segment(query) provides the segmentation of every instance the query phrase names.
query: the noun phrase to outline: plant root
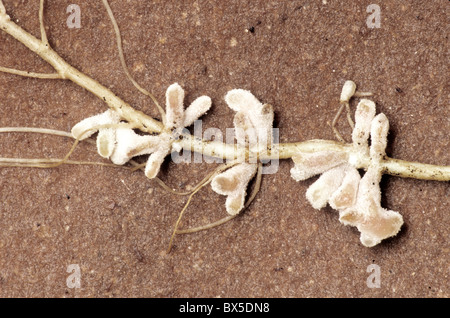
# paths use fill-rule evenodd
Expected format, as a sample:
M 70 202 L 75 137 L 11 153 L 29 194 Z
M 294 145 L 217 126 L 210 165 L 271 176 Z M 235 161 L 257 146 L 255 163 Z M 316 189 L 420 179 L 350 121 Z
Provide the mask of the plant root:
M 143 94 L 151 98 L 153 102 L 156 106 L 159 112 L 162 119 L 163 124 L 166 125 L 166 115 L 164 110 L 159 104 L 154 95 L 139 85 L 131 75 L 129 72 L 124 56 L 123 49 L 122 41 L 119 27 L 107 0 L 102 0 L 107 12 L 113 26 L 116 37 L 117 47 L 121 64 L 124 71 L 127 77 L 135 87 L 137 89 Z
M 255 185 L 250 196 L 245 205 L 241 213 L 234 215 L 230 215 L 219 220 L 202 226 L 181 230 L 177 230 L 175 234 L 188 234 L 210 229 L 224 224 L 233 219 L 239 215 L 241 215 L 244 210 L 250 205 L 260 190 L 261 183 L 262 177 L 262 165 L 260 162 L 258 165 L 258 170 L 255 182 Z
M 171 249 L 172 249 L 174 237 L 176 236 L 179 224 L 180 224 L 182 217 L 184 213 L 188 207 L 193 197 L 198 191 L 211 182 L 214 177 L 221 172 L 239 163 L 236 161 L 232 161 L 232 162 L 224 164 L 223 164 L 218 167 L 208 176 L 203 179 L 195 188 L 189 196 L 188 200 L 179 214 L 179 216 L 175 224 L 173 232 L 169 242 L 169 247 L 168 245 L 167 253 L 170 253 Z

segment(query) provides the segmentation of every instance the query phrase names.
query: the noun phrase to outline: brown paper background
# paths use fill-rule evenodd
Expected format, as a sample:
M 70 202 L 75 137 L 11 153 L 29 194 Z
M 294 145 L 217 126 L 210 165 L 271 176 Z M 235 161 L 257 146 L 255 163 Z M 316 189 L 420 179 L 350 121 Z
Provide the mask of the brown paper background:
M 315 178 L 297 184 L 290 176 L 291 160 L 282 160 L 278 173 L 264 176 L 260 193 L 243 215 L 224 225 L 208 231 L 176 237 L 173 253 L 165 254 L 174 223 L 187 198 L 168 194 L 141 173 L 112 168 L 68 165 L 54 169 L 0 168 L 0 297 L 449 297 L 449 183 L 408 179 L 386 176 L 382 180 L 382 205 L 403 214 L 405 223 L 399 235 L 373 248 L 366 248 L 359 243 L 359 231 L 339 223 L 337 212 L 328 207 L 317 212 L 305 201 L 305 191 Z M 367 28 L 367 6 L 375 1 L 177 1 L 111 1 L 111 6 L 122 32 L 125 57 L 132 74 L 141 85 L 152 91 L 163 105 L 166 88 L 176 81 L 185 88 L 187 104 L 202 94 L 213 99 L 213 108 L 203 119 L 203 129 L 232 127 L 233 114 L 222 98 L 232 88 L 250 89 L 258 99 L 274 106 L 281 142 L 335 138 L 329 125 L 338 107 L 340 90 L 345 80 L 353 79 L 361 90 L 374 92 L 377 111 L 385 113 L 390 121 L 388 155 L 396 158 L 443 165 L 450 165 L 449 144 L 450 121 L 448 67 L 448 19 L 450 11 L 448 1 L 377 1 L 381 8 L 381 28 Z M 45 18 L 50 45 L 68 62 L 109 88 L 136 108 L 158 116 L 150 100 L 136 91 L 125 77 L 119 61 L 112 26 L 100 1 L 49 1 L 45 4 Z M 28 126 L 68 130 L 81 119 L 106 110 L 106 105 L 87 91 L 68 81 L 31 79 L 0 73 L 0 126 Z M 63 157 L 72 141 L 59 137 L 25 134 L 1 134 L 0 139 L 1 157 Z M 224 198 L 206 187 L 195 196 L 183 220 L 183 227 L 195 226 L 217 220 L 225 215 Z M 0 31 L 0 65 L 38 72 L 52 72 L 52 68 L 11 37 Z M 159 176 L 173 188 L 187 190 L 215 166 L 204 163 L 175 165 L 168 159 Z M 3 0 L 8 12 L 20 26 L 39 37 L 38 1 Z M 66 7 L 72 3 L 80 4 L 82 15 L 80 29 L 68 29 Z M 81 288 L 67 288 L 69 264 L 79 264 L 81 271 Z M 366 281 L 370 274 L 366 270 L 371 263 L 381 268 L 381 288 L 368 288 Z M 72 159 L 101 161 L 91 145 L 81 144 Z M 349 140 L 350 130 L 343 119 L 338 126 Z

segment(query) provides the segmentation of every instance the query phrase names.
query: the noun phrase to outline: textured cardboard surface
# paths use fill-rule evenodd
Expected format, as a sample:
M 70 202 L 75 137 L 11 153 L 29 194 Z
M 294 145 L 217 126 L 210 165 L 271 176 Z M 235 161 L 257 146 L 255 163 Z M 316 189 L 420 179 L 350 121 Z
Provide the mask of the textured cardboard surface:
M 291 160 L 282 160 L 277 174 L 265 176 L 257 198 L 241 217 L 212 230 L 177 237 L 171 255 L 165 253 L 174 223 L 187 198 L 168 194 L 141 173 L 112 168 L 68 165 L 54 169 L 0 168 L 0 297 L 421 297 L 449 297 L 449 183 L 384 177 L 382 181 L 382 206 L 402 213 L 405 224 L 398 236 L 372 248 L 362 247 L 357 229 L 339 224 L 337 213 L 330 208 L 315 211 L 305 200 L 305 190 L 315 179 L 297 183 L 289 176 Z M 186 89 L 186 104 L 203 94 L 212 97 L 214 107 L 203 119 L 203 129 L 232 127 L 233 112 L 226 106 L 222 96 L 232 88 L 249 89 L 262 101 L 274 105 L 281 142 L 335 138 L 329 125 L 338 107 L 340 90 L 345 79 L 353 79 L 361 90 L 374 92 L 378 112 L 384 112 L 390 120 L 388 155 L 396 158 L 443 165 L 450 165 L 449 146 L 450 119 L 448 73 L 448 1 L 381 1 L 381 27 L 372 29 L 366 26 L 368 1 L 109 1 L 122 32 L 126 62 L 137 81 L 164 102 L 165 88 L 176 81 Z M 157 116 L 150 100 L 137 92 L 125 77 L 118 58 L 113 30 L 101 1 L 46 1 L 45 19 L 51 46 L 71 64 L 108 87 L 136 108 Z M 0 126 L 28 126 L 68 130 L 81 119 L 105 110 L 105 103 L 68 81 L 29 79 L 0 73 Z M 63 157 L 72 143 L 65 138 L 27 134 L 1 134 L 0 140 L 1 157 Z M 224 198 L 206 187 L 196 195 L 184 217 L 183 228 L 207 223 L 225 216 Z M 51 68 L 14 39 L 0 31 L 0 65 L 29 71 L 52 72 Z M 176 189 L 186 190 L 206 175 L 215 165 L 203 163 L 176 165 L 167 161 L 160 178 Z M 39 36 L 38 1 L 4 0 L 8 14 L 33 35 Z M 66 7 L 72 3 L 79 3 L 82 15 L 81 29 L 68 29 Z M 82 143 L 72 159 L 100 161 L 93 146 Z M 381 273 L 381 288 L 369 288 L 366 283 L 370 264 L 379 265 Z M 69 264 L 79 265 L 81 272 L 81 288 L 68 288 Z M 348 140 L 350 131 L 341 120 L 340 130 Z

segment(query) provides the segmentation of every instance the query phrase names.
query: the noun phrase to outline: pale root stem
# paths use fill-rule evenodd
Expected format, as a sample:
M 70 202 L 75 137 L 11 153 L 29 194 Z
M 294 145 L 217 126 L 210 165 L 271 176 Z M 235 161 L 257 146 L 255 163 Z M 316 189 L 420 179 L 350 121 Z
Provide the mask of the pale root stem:
M 437 181 L 450 181 L 450 166 L 443 166 L 406 161 L 387 157 L 379 163 L 382 168 L 383 173 L 404 178 L 411 178 L 424 180 Z
M 155 180 L 162 189 L 168 193 L 181 196 L 185 196 L 190 194 L 196 189 L 194 188 L 193 190 L 185 192 L 180 192 L 173 189 L 167 185 L 164 181 L 157 177 L 153 178 L 153 180 Z M 132 172 L 134 172 L 138 170 L 144 170 L 146 163 L 138 163 L 131 160 L 130 161 L 130 162 L 134 167 L 129 170 Z
M 205 186 L 209 184 L 215 176 L 225 170 L 230 168 L 238 163 L 238 162 L 234 161 L 230 163 L 223 164 L 216 168 L 213 172 L 204 182 L 199 184 L 194 191 L 190 194 L 186 203 L 181 211 L 177 220 L 174 227 L 167 251 L 169 254 L 173 245 L 173 241 L 177 233 L 178 229 L 178 227 L 184 214 L 184 213 L 187 209 L 194 195 L 199 191 Z
M 39 73 L 24 71 L 18 70 L 11 68 L 1 67 L 0 65 L 0 72 L 2 72 L 20 76 L 33 78 L 46 79 L 62 79 L 61 75 L 57 73 L 45 74 L 47 73 Z
M 166 123 L 166 117 L 165 112 L 156 99 L 153 94 L 148 91 L 139 85 L 131 75 L 126 64 L 124 56 L 123 51 L 122 41 L 119 27 L 112 11 L 107 0 L 102 0 L 112 24 L 115 32 L 117 45 L 119 56 L 120 61 L 123 69 L 127 77 L 138 90 L 145 95 L 151 98 L 158 110 L 162 119 L 163 125 L 167 124 Z
M 386 157 L 380 163 L 383 173 L 404 178 L 413 178 L 425 180 L 446 181 L 450 181 L 450 166 L 441 166 L 407 161 Z M 305 142 L 274 144 L 271 152 L 278 155 L 266 155 L 259 157 L 260 160 L 283 159 L 288 159 L 297 154 L 307 152 L 312 153 L 327 150 L 348 153 L 352 152 L 352 144 L 343 144 L 335 141 L 319 140 L 310 140 Z M 204 142 L 190 135 L 183 135 L 181 142 L 182 148 L 185 149 L 198 152 L 208 156 L 215 157 L 232 161 L 241 158 L 249 158 L 248 149 L 231 144 L 227 144 L 216 142 Z M 46 133 L 73 138 L 70 133 L 58 131 L 50 129 L 19 127 L 6 127 L 0 129 L 0 133 L 5 132 L 25 132 Z M 370 156 L 361 158 L 356 168 L 361 169 L 367 169 L 370 163 Z M 103 125 L 107 128 L 112 125 Z
M 144 132 L 161 132 L 163 127 L 162 123 L 141 112 L 136 110 L 117 96 L 110 90 L 102 85 L 97 81 L 84 74 L 69 64 L 51 48 L 13 22 L 4 11 L 0 15 L 0 29 L 4 31 L 16 39 L 51 65 L 60 74 L 62 79 L 67 79 L 84 88 L 103 100 L 110 108 L 114 110 L 123 118 L 129 122 L 134 124 L 137 128 Z
M 43 43 L 43 44 L 48 46 L 49 45 L 47 36 L 44 23 L 44 1 L 46 0 L 40 0 L 39 16 L 40 26 L 41 36 L 41 40 Z
M 351 128 L 354 129 L 354 123 L 351 114 L 350 106 L 349 101 L 352 97 L 364 97 L 373 96 L 373 94 L 369 92 L 360 92 L 356 91 L 356 85 L 351 81 L 347 81 L 344 85 L 343 91 L 341 94 L 340 106 L 331 124 L 333 132 L 334 132 L 337 139 L 342 142 L 346 142 L 342 136 L 339 132 L 337 128 L 336 129 L 337 122 L 341 115 L 344 108 L 345 107 L 347 114 L 347 120 Z
M 148 133 L 160 133 L 163 129 L 163 124 L 140 111 L 136 110 L 103 85 L 74 68 L 58 55 L 54 50 L 10 20 L 2 3 L 0 9 L 0 29 L 12 36 L 54 67 L 62 79 L 68 79 L 89 91 L 107 103 L 109 107 L 117 112 L 119 116 L 132 124 L 135 128 Z M 424 164 L 395 159 L 387 158 L 380 163 L 383 168 L 383 172 L 392 175 L 404 177 L 430 180 L 445 181 L 450 181 L 450 167 Z M 202 153 L 208 156 L 231 160 L 239 158 L 238 155 L 243 154 L 248 158 L 248 150 L 242 148 L 235 145 L 228 145 L 223 143 L 200 140 L 191 135 L 187 135 L 179 142 L 183 149 Z M 304 142 L 274 145 L 278 157 L 265 154 L 261 155 L 258 159 L 283 159 L 290 158 L 300 151 L 310 152 L 336 149 L 340 151 L 352 152 L 349 145 L 337 142 L 322 140 L 313 140 Z M 367 169 L 370 162 L 369 158 L 359 158 L 359 168 Z
M 71 148 L 69 151 L 61 161 L 53 163 L 47 164 L 49 165 L 45 168 L 55 168 L 60 166 L 66 163 L 68 159 L 72 154 L 75 150 L 80 141 L 77 137 L 73 143 Z
M 337 122 L 341 115 L 345 107 L 346 111 L 346 115 L 348 123 L 353 130 L 354 126 L 354 123 L 352 118 L 351 117 L 351 113 L 350 106 L 349 102 L 344 101 L 340 103 L 340 106 L 331 124 L 333 132 L 334 132 L 337 139 L 341 142 L 345 143 L 345 140 L 339 132 L 337 128 L 336 129 Z
M 230 215 L 229 215 L 217 221 L 201 226 L 186 229 L 180 230 L 177 231 L 176 234 L 190 234 L 202 231 L 211 229 L 218 226 L 222 225 L 242 214 L 238 213 L 240 214 Z
M 170 239 L 168 249 L 167 248 L 167 253 L 171 253 L 170 252 L 172 248 L 174 239 L 177 233 L 177 229 L 184 213 L 189 205 L 193 197 L 201 188 L 200 186 L 197 190 L 190 194 L 190 195 L 186 203 L 181 211 L 177 220 L 175 224 L 173 232 Z
M 356 91 L 353 96 L 358 97 L 370 97 L 374 95 L 373 93 L 369 92 L 362 92 Z
M 3 128 L 0 128 L 0 133 L 9 133 L 16 132 L 27 133 L 25 132 L 36 133 L 47 134 L 60 136 L 67 137 L 72 137 L 71 135 L 67 135 L 65 132 L 49 129 L 36 128 L 26 127 L 7 127 Z M 43 164 L 37 164 L 31 163 L 27 165 L 27 167 L 48 168 L 52 168 L 57 167 L 65 163 L 68 159 L 75 149 L 79 142 L 79 139 L 76 139 L 73 143 L 71 148 L 64 158 L 58 162 L 54 162 Z M 11 168 L 12 167 L 17 165 L 11 164 Z M 45 158 L 41 160 L 46 160 Z
M 214 171 L 210 173 L 199 182 L 197 183 L 195 187 L 192 188 L 192 190 L 184 192 L 177 191 L 173 189 L 164 182 L 164 181 L 157 177 L 153 178 L 158 184 L 162 189 L 171 194 L 182 196 L 190 195 L 193 192 L 200 186 L 210 178 L 216 172 Z M 133 160 L 128 161 L 135 167 L 129 169 L 132 172 L 139 170 L 143 170 L 145 167 L 146 163 L 139 163 Z
M 343 103 L 341 103 L 339 108 L 331 124 L 332 129 L 335 134 L 336 137 L 340 142 L 345 143 L 345 141 L 344 139 L 336 127 L 337 122 L 341 115 L 344 108 L 345 108 L 345 104 Z
M 210 229 L 224 224 L 233 219 L 243 213 L 239 213 L 234 215 L 229 215 L 217 221 L 201 226 L 191 228 L 182 230 L 177 230 L 175 234 L 188 234 L 197 232 Z M 255 185 L 250 196 L 244 206 L 241 212 L 245 210 L 252 202 L 256 196 L 260 189 L 262 178 L 262 165 L 260 162 L 258 165 L 258 171 L 256 176 Z
M 155 180 L 162 189 L 171 194 L 173 194 L 183 196 L 191 194 L 194 190 L 194 189 L 190 191 L 186 192 L 179 192 L 169 187 L 164 181 L 157 177 L 156 177 L 151 180 Z M 134 172 L 138 170 L 142 170 L 143 171 L 146 165 L 146 163 L 139 163 L 132 159 L 128 162 L 134 167 L 130 168 L 129 168 L 131 172 Z
M 236 163 L 232 163 L 228 165 L 227 165 L 224 167 L 220 166 L 215 169 L 204 177 L 201 181 L 197 183 L 195 187 L 194 186 L 192 190 L 183 193 L 181 192 L 172 191 L 172 193 L 179 195 L 187 195 L 192 193 L 196 191 L 205 185 L 205 183 L 209 183 L 210 180 L 218 173 L 222 171 L 226 168 L 228 168 L 227 169 L 235 164 Z
M 352 130 L 354 129 L 354 125 L 355 125 L 352 118 L 351 119 L 351 115 L 350 104 L 349 103 L 345 103 L 347 114 L 347 120 Z
M 146 164 L 146 162 L 142 163 L 136 163 L 132 169 L 131 168 L 131 172 L 134 172 L 138 170 L 143 170 L 145 168 Z
M 258 163 L 258 170 L 256 176 L 255 184 L 253 190 L 244 206 L 243 210 L 245 210 L 253 201 L 259 191 L 260 191 L 262 179 L 262 167 L 263 169 L 262 163 Z
M 51 168 L 54 168 L 69 162 L 68 158 L 70 157 L 79 143 L 82 136 L 90 130 L 97 130 L 101 128 L 120 127 L 125 127 L 130 128 L 130 124 L 113 124 L 111 125 L 101 125 L 93 127 L 81 133 L 79 137 L 75 139 L 69 151 L 63 159 L 32 159 L 10 158 L 0 158 L 0 166 L 19 167 Z M 72 134 L 64 131 L 50 129 L 27 127 L 0 127 L 0 133 L 35 133 L 44 134 L 73 138 Z M 83 162 L 81 161 L 70 161 L 72 165 L 76 162 Z M 117 166 L 113 164 L 103 164 L 106 165 Z
M 59 158 L 6 158 L 0 157 L 0 167 L 22 167 L 43 168 L 47 169 L 54 165 L 59 163 L 65 159 Z M 88 161 L 84 161 L 66 160 L 63 164 L 78 165 L 92 165 L 110 167 L 120 168 L 128 170 L 130 169 L 129 167 L 116 165 L 111 163 L 93 162 Z
M 46 168 L 55 168 L 66 163 L 67 163 L 68 159 L 75 149 L 79 142 L 77 138 L 73 143 L 71 148 L 64 158 L 59 160 L 55 159 L 33 159 L 11 158 L 0 158 L 0 166 L 17 167 L 23 167 Z
M 171 194 L 182 196 L 190 195 L 194 190 L 185 192 L 179 192 L 169 187 L 164 181 L 157 177 L 154 177 L 156 178 L 152 178 L 158 183 L 158 185 L 162 188 L 167 192 Z
M 70 132 L 61 131 L 52 129 L 39 128 L 29 127 L 0 127 L 0 133 L 36 133 L 52 135 L 65 137 L 72 138 L 73 138 Z

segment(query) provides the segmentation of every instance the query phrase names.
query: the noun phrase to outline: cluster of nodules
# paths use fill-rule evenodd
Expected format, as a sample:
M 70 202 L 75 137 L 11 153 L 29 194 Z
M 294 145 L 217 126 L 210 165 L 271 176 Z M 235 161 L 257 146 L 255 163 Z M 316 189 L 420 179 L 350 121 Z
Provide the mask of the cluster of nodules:
M 103 113 L 84 119 L 72 128 L 72 133 L 73 137 L 82 140 L 98 132 L 97 139 L 97 149 L 99 154 L 103 157 L 111 160 L 114 164 L 121 165 L 126 163 L 134 157 L 142 155 L 150 155 L 145 166 L 145 175 L 151 179 L 156 177 L 166 156 L 175 150 L 180 151 L 175 143 L 177 132 L 180 133 L 184 127 L 188 127 L 196 120 L 208 111 L 211 106 L 211 99 L 206 96 L 202 96 L 193 101 L 190 106 L 184 109 L 184 90 L 176 83 L 168 87 L 166 94 L 166 110 L 165 114 L 164 127 L 160 133 L 156 135 L 141 135 L 136 133 L 133 128 L 132 124 L 125 122 L 116 111 L 110 109 Z
M 376 115 L 375 103 L 367 99 L 362 99 L 357 106 L 352 139 L 351 151 L 328 150 L 311 152 L 299 152 L 292 157 L 295 165 L 291 170 L 292 177 L 297 181 L 304 180 L 316 175 L 322 174 L 307 190 L 306 197 L 314 208 L 321 209 L 328 204 L 339 212 L 339 219 L 343 224 L 356 226 L 361 233 L 361 243 L 366 246 L 374 246 L 386 238 L 396 235 L 403 223 L 402 217 L 399 213 L 382 208 L 380 203 L 381 195 L 379 184 L 382 174 L 382 164 L 385 154 L 389 124 L 387 117 L 383 114 Z M 189 126 L 211 108 L 211 99 L 206 96 L 198 97 L 188 108 L 184 108 L 184 90 L 176 83 L 168 87 L 166 94 L 166 110 L 163 129 L 158 135 L 140 135 L 113 110 L 85 119 L 73 127 L 72 135 L 81 141 L 98 131 L 97 146 L 100 155 L 119 165 L 123 165 L 135 156 L 149 154 L 145 169 L 145 175 L 149 178 L 156 177 L 166 156 L 174 151 L 181 151 L 180 143 L 175 142 L 182 129 Z M 235 89 L 228 92 L 225 97 L 226 103 L 235 113 L 233 122 L 237 144 L 248 149 L 248 157 L 264 156 L 273 144 L 272 132 L 274 113 L 271 105 L 262 103 L 247 90 Z M 236 215 L 244 208 L 248 184 L 256 175 L 259 165 L 257 161 L 253 162 L 242 160 L 230 165 L 211 179 L 211 187 L 217 193 L 226 196 L 226 210 L 229 215 Z M 348 80 L 344 85 L 341 95 L 341 103 L 348 103 L 355 93 L 356 84 Z M 362 178 L 357 169 L 366 162 L 368 167 Z
M 308 200 L 314 208 L 321 209 L 328 204 L 333 208 L 339 211 L 339 220 L 346 225 L 356 226 L 361 233 L 360 240 L 364 246 L 372 247 L 389 237 L 394 236 L 398 233 L 403 223 L 403 217 L 397 212 L 382 208 L 380 203 L 381 195 L 379 184 L 382 174 L 382 162 L 385 157 L 385 151 L 389 126 L 388 118 L 383 113 L 375 115 L 375 103 L 367 99 L 363 99 L 358 103 L 355 115 L 355 123 L 352 135 L 352 148 L 350 152 L 328 151 L 309 153 L 299 153 L 292 157 L 295 165 L 291 170 L 292 177 L 298 181 L 307 179 L 315 175 L 322 174 L 308 189 L 306 195 Z M 348 102 L 355 92 L 356 85 L 350 81 L 346 81 L 341 96 L 341 102 Z M 370 160 L 367 170 L 361 178 L 357 168 L 363 160 Z
M 184 90 L 176 83 L 169 86 L 166 92 L 166 107 L 163 130 L 158 134 L 152 135 L 141 135 L 136 133 L 133 126 L 122 119 L 116 111 L 112 110 L 84 119 L 72 128 L 72 136 L 80 141 L 98 132 L 96 141 L 98 153 L 103 157 L 111 160 L 114 164 L 123 165 L 134 157 L 149 154 L 145 167 L 145 175 L 151 179 L 156 177 L 166 156 L 175 151 L 181 151 L 180 143 L 176 142 L 183 128 L 188 127 L 209 110 L 211 106 L 211 99 L 207 96 L 202 96 L 193 101 L 189 107 L 184 108 Z M 236 89 L 228 92 L 225 98 L 227 105 L 236 112 L 234 119 L 235 137 L 238 145 L 248 148 L 249 158 L 254 154 L 263 154 L 272 144 L 272 129 L 274 114 L 271 105 L 260 103 L 248 90 Z M 236 215 L 243 209 L 246 196 L 248 183 L 253 179 L 257 171 L 258 165 L 255 159 L 254 163 L 238 161 L 220 174 L 215 175 L 211 182 L 212 189 L 219 194 L 227 196 L 226 203 L 227 214 Z

